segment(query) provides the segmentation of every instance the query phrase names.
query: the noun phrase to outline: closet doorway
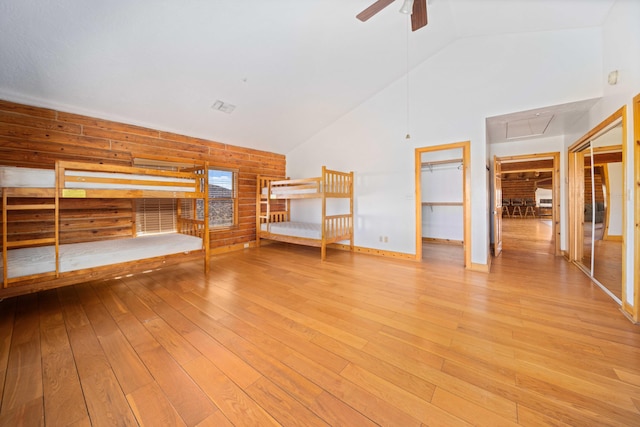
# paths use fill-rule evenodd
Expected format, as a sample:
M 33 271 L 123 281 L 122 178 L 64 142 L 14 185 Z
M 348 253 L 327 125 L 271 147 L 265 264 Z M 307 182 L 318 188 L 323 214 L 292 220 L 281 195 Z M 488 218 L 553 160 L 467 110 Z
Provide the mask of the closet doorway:
M 471 268 L 470 179 L 469 167 L 470 155 L 470 141 L 429 147 L 417 148 L 415 152 L 416 224 L 416 260 L 423 260 L 423 247 L 427 246 L 430 256 L 436 253 L 452 262 L 451 255 L 467 268 Z
M 517 250 L 522 252 L 561 255 L 560 242 L 559 210 L 560 192 L 559 168 L 560 162 L 558 152 L 494 158 L 494 179 L 493 240 L 492 249 L 494 256 L 499 256 L 502 250 Z
M 625 226 L 624 177 L 625 152 L 624 148 L 625 122 L 625 107 L 623 107 L 569 148 L 570 218 L 570 258 L 577 265 L 606 293 L 619 304 L 622 304 L 624 288 L 625 254 L 624 230 Z

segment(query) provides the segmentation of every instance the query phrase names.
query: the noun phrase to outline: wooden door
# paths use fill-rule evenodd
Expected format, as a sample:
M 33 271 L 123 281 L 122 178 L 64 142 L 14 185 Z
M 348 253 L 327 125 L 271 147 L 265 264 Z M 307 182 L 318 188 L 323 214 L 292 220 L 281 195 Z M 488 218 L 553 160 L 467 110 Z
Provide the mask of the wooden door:
M 494 189 L 493 224 L 494 257 L 500 255 L 502 248 L 502 196 L 501 173 L 501 162 L 496 155 L 494 157 Z

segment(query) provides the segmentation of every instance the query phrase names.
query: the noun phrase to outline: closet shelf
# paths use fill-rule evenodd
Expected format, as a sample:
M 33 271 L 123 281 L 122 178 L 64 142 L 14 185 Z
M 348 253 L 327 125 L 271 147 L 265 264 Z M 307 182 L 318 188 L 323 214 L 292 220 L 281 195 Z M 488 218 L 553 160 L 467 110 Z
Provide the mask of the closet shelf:
M 422 206 L 463 206 L 463 202 L 422 202 Z

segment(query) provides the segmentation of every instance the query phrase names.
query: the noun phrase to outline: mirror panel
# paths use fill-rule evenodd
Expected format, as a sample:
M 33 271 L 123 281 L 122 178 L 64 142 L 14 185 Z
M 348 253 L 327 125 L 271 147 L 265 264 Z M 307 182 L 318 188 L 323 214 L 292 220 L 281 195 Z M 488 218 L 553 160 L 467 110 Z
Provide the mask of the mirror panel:
M 622 146 L 598 146 L 598 140 L 594 140 L 594 159 L 595 207 L 593 229 L 594 229 L 593 264 L 592 274 L 595 280 L 603 286 L 618 299 L 622 299 L 622 241 L 623 219 L 623 179 Z M 621 127 L 611 129 L 603 137 L 610 142 L 611 136 L 619 135 Z
M 581 264 L 590 274 L 592 271 L 592 254 L 594 227 L 593 226 L 593 177 L 591 147 L 587 146 L 583 154 L 584 183 L 583 196 L 583 215 L 581 219 L 582 225 L 582 255 L 580 259 Z

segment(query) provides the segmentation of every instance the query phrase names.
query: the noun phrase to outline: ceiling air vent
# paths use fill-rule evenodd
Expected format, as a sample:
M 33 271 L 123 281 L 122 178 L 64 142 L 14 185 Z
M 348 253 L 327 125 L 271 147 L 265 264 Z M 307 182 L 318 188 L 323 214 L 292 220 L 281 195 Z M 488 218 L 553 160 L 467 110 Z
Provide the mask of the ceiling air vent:
M 211 108 L 228 114 L 232 113 L 236 107 L 237 106 L 218 100 L 212 105 L 212 107 Z

